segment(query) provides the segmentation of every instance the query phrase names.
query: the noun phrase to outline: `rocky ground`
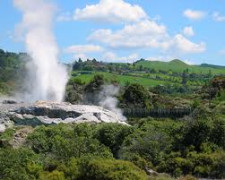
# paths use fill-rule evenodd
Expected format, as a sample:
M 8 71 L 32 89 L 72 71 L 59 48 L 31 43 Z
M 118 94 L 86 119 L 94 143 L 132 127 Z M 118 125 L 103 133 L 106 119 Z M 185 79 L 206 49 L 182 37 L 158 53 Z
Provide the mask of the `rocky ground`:
M 39 101 L 33 104 L 23 103 L 19 103 L 9 100 L 0 102 L 0 132 L 5 130 L 7 128 L 13 126 L 26 125 L 36 127 L 34 126 L 45 124 L 71 123 L 81 123 L 85 122 L 92 123 L 99 123 L 103 122 L 108 123 L 121 123 L 125 124 L 124 120 L 119 119 L 118 115 L 108 110 L 98 106 L 82 105 L 74 105 L 65 102 L 61 103 L 41 101 Z

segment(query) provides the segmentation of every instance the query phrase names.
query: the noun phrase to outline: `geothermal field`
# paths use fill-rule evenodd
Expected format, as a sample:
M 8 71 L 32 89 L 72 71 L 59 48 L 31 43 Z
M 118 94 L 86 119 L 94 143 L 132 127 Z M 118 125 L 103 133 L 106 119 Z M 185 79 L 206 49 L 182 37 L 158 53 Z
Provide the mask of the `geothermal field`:
M 35 127 L 39 125 L 47 125 L 63 123 L 117 123 L 126 124 L 117 114 L 98 106 L 78 105 L 73 105 L 69 103 L 62 103 L 64 102 L 59 103 L 47 101 L 42 101 L 34 103 L 18 103 L 11 101 L 4 100 L 0 105 L 0 131 L 3 132 L 7 128 L 13 127 L 13 125 L 18 126 L 26 125 Z
M 26 125 L 35 126 L 43 124 L 75 123 L 89 122 L 90 123 L 98 123 L 102 122 L 111 123 L 123 123 L 125 118 L 118 108 L 114 107 L 116 103 L 114 99 L 109 96 L 105 97 L 105 100 L 101 101 L 102 107 L 82 105 L 73 105 L 69 103 L 64 103 L 65 91 L 66 86 L 69 76 L 69 71 L 66 66 L 59 62 L 59 49 L 52 31 L 53 19 L 56 8 L 53 4 L 47 3 L 43 1 L 36 1 L 36 3 L 29 2 L 25 0 L 15 0 L 14 3 L 16 8 L 18 8 L 23 14 L 21 23 L 18 26 L 24 39 L 27 52 L 30 58 L 26 65 L 27 73 L 28 77 L 26 77 L 25 90 L 24 92 L 18 94 L 16 98 L 23 103 L 19 103 L 15 101 L 4 99 L 0 105 L 0 131 L 4 131 L 7 127 L 11 127 L 14 125 Z M 102 93 L 106 95 L 107 91 L 111 92 L 112 87 L 108 87 L 108 91 L 106 88 Z M 115 113 L 105 109 L 103 107 L 109 107 L 109 109 L 115 110 Z M 112 93 L 116 94 L 118 91 L 117 89 Z
M 225 0 L 211 0 L 200 1 L 160 0 L 154 1 L 144 0 L 0 0 L 0 180 L 225 180 L 225 41 L 224 37 L 225 27 Z

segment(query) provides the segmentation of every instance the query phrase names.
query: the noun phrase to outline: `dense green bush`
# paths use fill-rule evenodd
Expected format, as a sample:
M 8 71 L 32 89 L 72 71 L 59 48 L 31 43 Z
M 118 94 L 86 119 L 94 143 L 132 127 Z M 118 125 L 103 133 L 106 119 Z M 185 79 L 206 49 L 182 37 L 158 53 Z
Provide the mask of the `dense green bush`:
M 178 177 L 181 175 L 192 174 L 196 176 L 196 177 L 213 178 L 221 178 L 225 175 L 223 170 L 225 166 L 224 159 L 224 152 L 210 153 L 212 154 L 202 153 L 198 153 L 194 151 L 188 153 L 185 157 L 181 157 L 181 154 L 178 154 L 174 153 L 167 156 L 165 161 L 159 164 L 157 168 L 159 172 L 166 172 Z
M 41 153 L 43 154 L 50 153 L 59 159 L 66 160 L 70 159 L 72 157 L 80 158 L 81 157 L 88 154 L 91 154 L 95 156 L 108 157 L 113 157 L 109 149 L 98 141 L 98 140 L 93 138 L 91 134 L 93 130 L 90 125 L 83 124 L 74 126 L 73 128 L 62 124 L 58 125 L 59 126 L 38 127 L 36 131 L 28 137 L 28 141 L 27 142 L 30 147 L 37 153 Z
M 127 126 L 116 124 L 100 124 L 96 125 L 84 124 L 71 125 L 61 124 L 53 126 L 38 126 L 28 137 L 24 148 L 15 150 L 10 148 L 10 144 L 0 147 L 0 179 L 66 179 L 70 180 L 75 179 L 146 179 L 146 173 L 149 168 L 161 173 L 168 173 L 176 177 L 191 174 L 197 177 L 212 178 L 224 178 L 225 157 L 223 140 L 224 128 L 222 119 L 195 119 L 183 121 L 176 121 L 168 119 L 159 119 L 155 120 L 150 118 L 134 122 L 132 126 Z M 10 140 L 16 130 L 8 130 L 0 137 Z M 170 177 L 160 175 L 154 179 L 170 179 Z
M 107 180 L 144 180 L 148 179 L 146 173 L 131 163 L 129 162 L 118 160 L 97 159 L 96 159 L 91 160 L 86 163 L 85 163 L 82 169 L 83 173 L 83 175 L 82 179 L 93 180 L 98 180 L 102 179 Z
M 148 90 L 145 89 L 142 85 L 138 84 L 131 84 L 126 87 L 124 93 L 122 95 L 122 102 L 126 104 L 130 107 L 136 107 L 147 108 L 147 109 L 151 108 L 150 97 Z
M 135 153 L 152 163 L 157 164 L 163 158 L 165 153 L 171 148 L 171 140 L 169 136 L 165 133 L 157 130 L 151 127 L 149 127 L 146 131 L 142 131 L 138 130 L 133 134 L 127 137 L 122 146 L 120 152 L 120 156 L 121 158 L 128 153 Z
M 97 131 L 95 136 L 101 143 L 110 148 L 115 157 L 118 157 L 118 152 L 125 138 L 129 135 L 134 131 L 134 128 L 129 126 L 123 126 L 119 124 L 102 124 L 101 126 L 100 124 L 98 131 Z
M 36 154 L 31 150 L 27 149 L 15 149 L 17 150 L 11 149 L 0 149 L 0 179 L 24 180 L 30 180 L 35 179 L 37 178 L 40 171 L 42 171 L 43 167 L 41 160 L 41 157 Z
M 1 133 L 0 134 L 0 148 L 7 147 L 9 146 L 9 142 L 13 137 L 14 132 L 15 134 L 15 130 L 10 128 L 8 129 L 6 129 L 5 132 Z

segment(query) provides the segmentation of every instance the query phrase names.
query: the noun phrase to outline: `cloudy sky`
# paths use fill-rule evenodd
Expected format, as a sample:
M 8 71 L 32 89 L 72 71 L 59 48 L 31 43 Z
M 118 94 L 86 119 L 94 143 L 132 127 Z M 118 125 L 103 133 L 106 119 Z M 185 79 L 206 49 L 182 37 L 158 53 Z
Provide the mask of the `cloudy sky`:
M 89 58 L 95 58 L 102 61 L 131 62 L 141 58 L 152 60 L 163 60 L 165 61 L 177 58 L 181 59 L 189 63 L 196 64 L 205 63 L 225 65 L 225 0 L 133 0 L 53 0 L 50 2 L 56 6 L 54 17 L 53 31 L 60 49 L 60 60 L 67 62 L 76 59 L 80 57 L 84 59 Z M 18 25 L 22 19 L 22 13 L 16 9 L 12 0 L 0 0 L 0 48 L 9 51 L 17 52 L 26 50 L 24 43 L 22 38 L 18 38 Z M 51 0 L 39 0 L 48 2 Z

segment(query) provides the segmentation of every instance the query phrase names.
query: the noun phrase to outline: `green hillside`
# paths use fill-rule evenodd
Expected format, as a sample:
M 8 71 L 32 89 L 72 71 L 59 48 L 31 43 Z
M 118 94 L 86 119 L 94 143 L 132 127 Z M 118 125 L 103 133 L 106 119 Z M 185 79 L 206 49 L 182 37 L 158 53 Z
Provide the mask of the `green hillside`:
M 225 66 L 215 65 L 203 63 L 204 64 L 199 65 L 202 67 L 210 67 L 216 69 L 225 69 Z
M 80 79 L 83 83 L 89 83 L 93 78 L 96 74 L 100 74 L 104 75 L 105 78 L 110 81 L 114 82 L 118 82 L 122 85 L 126 85 L 128 83 L 137 83 L 143 85 L 141 86 L 149 87 L 153 87 L 159 85 L 164 85 L 169 84 L 169 83 L 163 80 L 150 79 L 148 78 L 135 76 L 127 75 L 122 75 L 110 73 L 104 72 L 90 72 L 86 74 L 82 74 L 82 72 L 77 72 L 77 76 L 73 77 L 71 80 L 72 81 L 76 81 L 76 79 Z M 175 84 L 177 83 L 172 83 Z
M 187 69 L 190 73 L 205 74 L 209 73 L 210 72 L 215 75 L 218 74 L 224 74 L 225 72 L 225 67 L 222 66 L 208 65 L 207 66 L 203 64 L 204 65 L 189 65 L 180 60 L 178 60 L 176 59 L 169 62 L 155 61 L 140 60 L 135 63 L 138 66 L 142 66 L 146 68 L 149 68 L 157 70 L 168 71 L 172 70 L 171 71 L 180 73 Z
M 89 83 L 92 78 L 97 74 L 101 74 L 105 76 L 108 80 L 114 82 L 118 82 L 121 86 L 130 83 L 137 83 L 142 85 L 146 87 L 154 87 L 159 85 L 180 86 L 188 86 L 192 88 L 200 87 L 206 83 L 212 78 L 216 75 L 225 74 L 225 68 L 221 66 L 211 65 L 189 65 L 180 60 L 173 60 L 169 62 L 154 61 L 140 60 L 134 63 L 110 63 L 100 62 L 95 59 L 91 60 L 83 61 L 81 59 L 72 64 L 72 74 L 71 81 L 75 81 L 78 79 L 85 83 Z

